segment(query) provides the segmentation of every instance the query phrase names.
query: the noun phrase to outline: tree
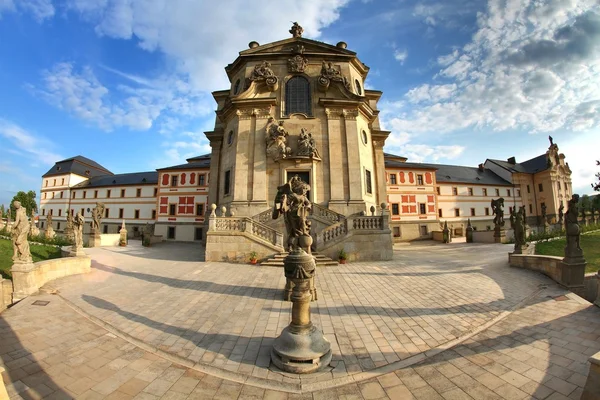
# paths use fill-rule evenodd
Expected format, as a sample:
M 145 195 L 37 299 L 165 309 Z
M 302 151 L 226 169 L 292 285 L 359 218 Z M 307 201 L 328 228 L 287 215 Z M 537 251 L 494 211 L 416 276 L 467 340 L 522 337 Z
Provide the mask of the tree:
M 591 207 L 591 200 L 589 196 L 587 195 L 582 195 L 579 200 L 579 207 L 581 211 L 589 211 Z
M 5 213 L 4 205 L 2 204 L 0 204 L 0 213 L 3 217 Z
M 598 178 L 598 182 L 594 183 L 591 184 L 592 187 L 594 191 L 600 191 L 600 172 L 598 173 L 597 173 L 594 175 Z M 600 161 L 597 160 L 597 165 L 600 166 Z
M 14 218 L 16 210 L 13 205 L 13 201 L 19 201 L 26 210 L 27 216 L 33 216 L 33 214 L 37 209 L 37 204 L 35 200 L 36 196 L 36 192 L 31 190 L 27 192 L 27 193 L 23 191 L 19 191 L 12 199 L 10 204 L 11 214 Z

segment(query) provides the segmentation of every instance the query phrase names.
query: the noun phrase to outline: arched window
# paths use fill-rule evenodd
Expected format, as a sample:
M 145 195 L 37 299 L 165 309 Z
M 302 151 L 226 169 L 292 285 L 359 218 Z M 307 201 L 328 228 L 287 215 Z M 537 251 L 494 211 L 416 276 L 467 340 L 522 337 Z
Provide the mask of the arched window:
M 295 76 L 286 83 L 286 92 L 285 96 L 286 102 L 286 107 L 285 114 L 290 115 L 294 113 L 302 113 L 310 116 L 312 115 L 311 106 L 310 84 L 306 78 L 302 76 Z

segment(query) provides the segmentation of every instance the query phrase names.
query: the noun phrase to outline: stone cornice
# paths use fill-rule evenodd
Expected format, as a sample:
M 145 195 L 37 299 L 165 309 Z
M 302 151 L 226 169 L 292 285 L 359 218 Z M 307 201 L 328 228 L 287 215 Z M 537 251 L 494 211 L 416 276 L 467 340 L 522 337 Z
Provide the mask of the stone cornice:
M 374 146 L 379 147 L 383 147 L 385 143 L 386 140 L 391 132 L 392 131 L 376 130 L 372 130 L 371 133 L 371 138 Z
M 255 115 L 258 118 L 268 118 L 270 114 L 272 107 L 277 104 L 277 100 L 274 96 L 267 98 L 239 99 L 228 99 L 222 109 L 216 112 L 220 120 L 225 124 L 233 115 L 237 115 L 241 119 L 250 118 Z

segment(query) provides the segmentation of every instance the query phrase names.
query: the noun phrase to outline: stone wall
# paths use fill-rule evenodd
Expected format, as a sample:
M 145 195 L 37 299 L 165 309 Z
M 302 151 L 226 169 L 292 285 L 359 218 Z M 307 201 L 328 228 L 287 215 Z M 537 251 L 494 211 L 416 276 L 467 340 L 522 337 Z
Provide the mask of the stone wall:
M 242 263 L 249 262 L 250 252 L 256 252 L 258 260 L 260 260 L 284 251 L 284 247 L 274 245 L 246 232 L 236 231 L 208 231 L 206 238 L 206 246 L 205 261 L 231 262 Z
M 517 254 L 509 253 L 509 263 L 511 267 L 517 267 L 541 272 L 568 289 L 582 297 L 585 296 L 584 282 L 585 268 L 585 264 L 573 265 L 566 264 L 561 257 L 541 255 Z
M 353 231 L 342 241 L 333 243 L 331 246 L 319 249 L 319 253 L 336 260 L 341 249 L 346 252 L 348 261 L 380 261 L 391 260 L 393 256 L 393 248 L 391 232 L 388 230 L 380 230 L 378 231 Z
M 18 301 L 36 292 L 46 283 L 52 280 L 66 276 L 90 272 L 91 262 L 91 258 L 87 256 L 82 257 L 66 257 L 42 261 L 32 264 L 17 264 L 13 265 L 11 272 L 13 280 L 13 302 Z
M 587 300 L 593 303 L 595 302 L 598 296 L 598 289 L 600 282 L 597 273 L 586 273 L 584 280 L 584 287 L 585 291 L 583 297 Z

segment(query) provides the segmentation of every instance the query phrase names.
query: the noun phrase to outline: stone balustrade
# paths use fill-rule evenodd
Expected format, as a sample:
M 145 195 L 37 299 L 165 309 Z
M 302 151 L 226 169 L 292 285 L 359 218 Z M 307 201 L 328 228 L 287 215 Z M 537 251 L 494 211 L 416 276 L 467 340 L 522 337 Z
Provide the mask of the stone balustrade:
M 517 254 L 509 253 L 509 265 L 512 267 L 517 267 L 541 272 L 568 289 L 585 298 L 585 287 L 584 283 L 585 275 L 585 263 L 581 264 L 572 264 L 566 263 L 562 257 L 541 255 L 521 254 Z
M 252 217 L 253 220 L 265 224 L 266 224 L 274 219 L 272 217 L 273 213 L 273 209 L 268 209 Z
M 383 216 L 357 216 L 351 217 L 352 223 L 352 230 L 380 230 L 384 229 L 384 220 Z
M 311 215 L 329 221 L 333 224 L 340 222 L 347 218 L 343 215 L 338 213 L 320 205 L 312 203 Z
M 344 238 L 348 232 L 348 225 L 346 220 L 342 221 L 323 229 L 317 238 L 317 247 L 322 244 L 326 244 L 333 241 Z

